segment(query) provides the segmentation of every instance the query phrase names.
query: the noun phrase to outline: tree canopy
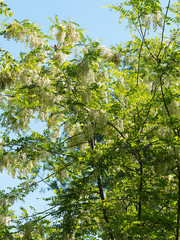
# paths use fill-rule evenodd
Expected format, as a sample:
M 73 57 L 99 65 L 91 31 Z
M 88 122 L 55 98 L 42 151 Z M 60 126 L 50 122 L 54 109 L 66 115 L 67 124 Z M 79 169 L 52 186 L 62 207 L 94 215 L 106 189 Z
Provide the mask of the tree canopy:
M 132 35 L 132 40 L 108 48 L 87 36 L 79 25 L 71 21 L 59 21 L 57 16 L 50 20 L 50 35 L 44 34 L 40 27 L 28 20 L 20 21 L 12 18 L 13 14 L 4 2 L 0 1 L 0 14 L 7 20 L 1 22 L 1 38 L 27 44 L 25 49 L 16 60 L 6 49 L 0 48 L 0 123 L 2 128 L 0 146 L 0 169 L 21 180 L 21 184 L 8 192 L 0 190 L 0 239 L 14 240 L 53 239 L 92 239 L 112 240 L 127 239 L 180 239 L 180 83 L 180 56 L 179 52 L 180 42 L 180 2 L 168 0 L 165 7 L 157 0 L 118 1 L 117 5 L 110 4 L 109 8 L 119 12 L 120 22 L 126 19 Z M 42 182 L 46 183 L 48 188 L 53 190 L 54 196 L 44 199 L 50 205 L 47 210 L 30 215 L 27 210 L 22 208 L 22 216 L 18 218 L 12 210 L 14 202 L 22 200 L 27 194 L 34 191 Z M 33 118 L 47 124 L 43 134 L 32 130 L 30 122 Z M 41 180 L 37 180 L 39 173 L 44 171 L 48 174 Z M 57 42 L 52 47 L 52 41 Z

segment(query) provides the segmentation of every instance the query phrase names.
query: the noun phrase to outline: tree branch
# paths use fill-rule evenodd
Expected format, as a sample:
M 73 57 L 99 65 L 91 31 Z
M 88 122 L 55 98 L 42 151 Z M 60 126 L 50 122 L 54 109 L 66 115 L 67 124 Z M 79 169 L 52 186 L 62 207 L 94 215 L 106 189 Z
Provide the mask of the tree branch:
M 166 20 L 168 12 L 170 5 L 171 0 L 169 0 L 166 11 L 164 20 L 163 24 L 162 33 L 161 42 L 159 51 L 156 57 L 158 59 L 160 54 L 162 50 L 162 48 L 164 37 L 165 28 Z

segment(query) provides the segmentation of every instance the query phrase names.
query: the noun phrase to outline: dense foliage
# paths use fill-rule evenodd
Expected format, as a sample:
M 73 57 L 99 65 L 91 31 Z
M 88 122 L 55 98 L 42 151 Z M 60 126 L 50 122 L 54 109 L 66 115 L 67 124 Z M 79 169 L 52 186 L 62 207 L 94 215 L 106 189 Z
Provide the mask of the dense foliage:
M 26 51 L 19 54 L 19 58 L 15 59 L 6 49 L 0 49 L 0 82 L 1 114 L 0 118 L 2 130 L 1 135 L 0 170 L 8 170 L 9 174 L 22 180 L 21 184 L 8 193 L 1 191 L 0 239 L 70 239 L 102 239 L 106 240 L 133 239 L 180 239 L 180 233 L 180 89 L 179 85 L 180 75 L 180 56 L 179 52 L 180 42 L 179 28 L 180 20 L 180 2 L 172 3 L 168 0 L 164 8 L 158 0 L 128 0 L 108 7 L 119 12 L 121 20 L 126 19 L 133 36 L 132 40 L 108 48 L 86 36 L 80 26 L 73 22 L 58 21 L 57 15 L 51 22 L 51 36 L 45 35 L 38 26 L 27 21 L 11 20 L 12 14 L 5 3 L 1 1 L 1 14 L 10 20 L 1 23 L 1 37 L 26 44 Z M 22 218 L 17 218 L 11 208 L 14 202 L 22 199 L 30 192 L 35 190 L 43 181 L 54 191 L 54 195 L 46 200 L 49 204 L 49 210 L 31 215 L 23 208 Z M 30 119 L 37 119 L 47 124 L 43 134 L 30 130 Z M 42 170 L 48 172 L 47 176 L 39 181 L 37 177 Z M 52 47 L 52 40 L 58 42 Z

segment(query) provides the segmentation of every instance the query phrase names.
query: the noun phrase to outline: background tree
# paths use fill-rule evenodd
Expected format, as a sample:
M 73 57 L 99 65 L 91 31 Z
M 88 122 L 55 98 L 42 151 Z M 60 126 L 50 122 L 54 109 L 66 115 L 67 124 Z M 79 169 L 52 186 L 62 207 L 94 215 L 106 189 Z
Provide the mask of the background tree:
M 180 175 L 179 162 L 180 158 L 179 139 L 180 130 L 179 125 L 180 112 L 179 87 L 179 31 L 177 27 L 179 23 L 179 3 L 173 3 L 169 0 L 164 10 L 159 1 L 132 1 L 121 2 L 116 6 L 112 5 L 108 6 L 120 12 L 120 19 L 126 18 L 133 34 L 133 39 L 127 43 L 107 48 L 85 36 L 80 26 L 71 21 L 59 21 L 57 16 L 52 20 L 51 30 L 52 36 L 45 36 L 40 28 L 26 20 L 21 22 L 14 20 L 9 24 L 5 24 L 1 35 L 8 39 L 12 38 L 16 41 L 26 42 L 29 47 L 29 51 L 20 54 L 20 60 L 16 60 L 5 50 L 1 49 L 1 63 L 0 82 L 2 103 L 1 126 L 7 129 L 2 133 L 1 152 L 1 170 L 6 169 L 14 176 L 18 175 L 23 181 L 16 189 L 12 189 L 9 195 L 2 191 L 1 196 L 4 205 L 1 211 L 1 230 L 3 239 L 135 239 L 179 239 L 180 203 Z M 8 209 L 13 203 L 35 189 L 41 182 L 45 182 L 55 192 L 53 197 L 45 200 L 49 202 L 49 209 L 41 213 L 36 213 L 30 216 L 24 208 L 22 218 L 16 219 Z M 47 127 L 42 135 L 37 132 L 30 132 L 29 124 L 32 117 L 47 123 Z M 39 181 L 35 180 L 39 172 L 47 169 L 48 175 Z M 166 27 L 172 23 L 173 28 L 169 35 L 165 36 Z M 17 137 L 11 140 L 8 135 L 12 132 L 17 133 Z M 52 47 L 49 43 L 53 38 L 57 43 Z M 9 227 L 7 220 L 14 222 Z M 156 36 L 152 37 L 154 32 Z

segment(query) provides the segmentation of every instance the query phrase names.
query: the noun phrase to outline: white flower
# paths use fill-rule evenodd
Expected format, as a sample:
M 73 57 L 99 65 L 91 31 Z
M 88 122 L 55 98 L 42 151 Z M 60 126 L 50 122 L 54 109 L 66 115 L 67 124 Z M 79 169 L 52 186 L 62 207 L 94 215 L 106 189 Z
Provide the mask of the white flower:
M 55 28 L 51 28 L 50 32 L 53 37 L 55 34 Z
M 54 141 L 55 143 L 56 139 L 60 138 L 61 134 L 61 132 L 60 128 L 61 127 L 57 128 L 54 130 L 53 131 L 50 135 L 50 138 L 53 143 Z
M 76 48 L 74 52 L 75 58 L 78 58 L 79 54 L 79 49 Z
M 70 24 L 70 25 L 67 30 L 67 39 L 69 39 L 72 44 L 73 45 L 77 43 L 79 41 L 80 37 L 80 36 L 75 27 L 73 24 Z
M 12 178 L 16 178 L 16 171 L 14 170 L 11 172 Z
M 43 39 L 39 38 L 39 37 L 34 35 L 30 35 L 29 40 L 30 46 L 31 48 L 35 48 L 39 47 L 39 45 L 44 43 Z
M 170 129 L 168 127 L 164 127 L 160 126 L 159 127 L 157 132 L 159 137 L 166 138 L 170 139 L 172 137 L 172 133 Z
M 169 111 L 171 115 L 173 115 L 177 117 L 180 117 L 180 104 L 176 101 L 172 101 L 168 106 Z
M 176 157 L 180 160 L 180 147 L 176 147 L 175 149 L 175 153 Z
M 25 153 L 21 153 L 20 156 L 21 159 L 24 163 L 26 159 L 26 154 Z
M 21 33 L 20 32 L 19 37 L 20 42 L 24 42 L 25 40 L 25 34 Z
M 103 46 L 99 46 L 101 57 L 105 59 L 106 60 L 107 60 L 111 61 L 114 55 L 111 49 L 108 48 L 102 45 Z
M 60 95 L 56 95 L 58 96 L 54 96 L 54 102 L 59 102 L 64 98 Z
M 115 122 L 115 126 L 121 131 L 125 130 L 124 129 L 124 124 L 122 120 L 121 119 L 117 119 Z
M 168 175 L 168 179 L 169 181 L 173 180 L 173 175 Z
M 87 77 L 86 75 L 86 80 L 87 84 L 91 84 L 91 83 L 95 82 L 95 77 L 94 72 L 90 69 L 88 72 Z
M 94 82 L 95 82 L 95 77 L 94 73 L 90 68 L 90 70 L 86 72 L 87 71 L 83 71 L 79 76 L 78 80 L 81 84 L 85 85 L 89 85 Z
M 65 54 L 61 51 L 58 51 L 54 53 L 53 58 L 55 60 L 56 60 L 62 65 L 66 60 L 67 55 Z
M 50 79 L 47 77 L 42 77 L 40 80 L 40 84 L 44 87 L 49 87 L 51 83 Z
M 66 36 L 66 33 L 64 27 L 61 26 L 59 29 L 58 33 L 55 35 L 56 37 L 57 42 L 59 42 L 63 43 Z
M 82 101 L 82 102 L 86 104 L 86 102 L 87 104 L 89 100 L 90 102 L 91 96 L 91 95 L 89 91 L 84 91 L 86 90 L 80 92 L 80 93 Z
M 157 30 L 157 26 L 161 26 L 162 24 L 163 19 L 162 15 L 160 11 L 158 11 L 154 14 L 153 23 L 153 28 L 155 32 Z
M 107 115 L 105 111 L 103 110 L 91 110 L 90 115 L 91 119 L 96 122 L 99 126 L 103 126 L 106 125 L 107 121 Z
M 151 23 L 151 15 L 149 14 L 147 15 L 146 15 L 144 20 L 147 28 L 149 28 Z
M 10 225 L 11 221 L 11 218 L 8 216 L 0 216 L 0 222 L 6 225 Z

